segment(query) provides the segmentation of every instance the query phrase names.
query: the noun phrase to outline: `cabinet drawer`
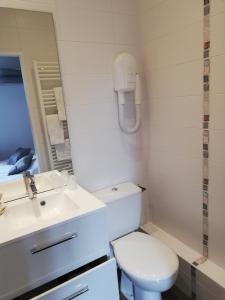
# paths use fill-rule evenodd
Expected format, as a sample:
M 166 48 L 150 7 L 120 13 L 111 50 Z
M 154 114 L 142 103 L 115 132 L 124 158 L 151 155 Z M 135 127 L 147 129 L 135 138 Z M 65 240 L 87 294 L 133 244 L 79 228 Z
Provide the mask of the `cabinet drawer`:
M 82 274 L 47 292 L 32 299 L 33 300 L 96 300 L 119 300 L 118 284 L 117 279 L 117 271 L 115 259 L 112 259 L 98 266 L 93 269 Z
M 0 276 L 0 299 L 3 300 L 11 299 L 47 282 L 84 265 L 102 256 L 108 254 L 109 250 L 109 246 L 107 237 L 107 233 L 105 229 L 104 209 L 100 209 L 94 214 L 88 215 L 67 223 L 49 229 L 25 238 L 14 243 L 4 246 L 0 248 L 0 264 L 2 270 Z

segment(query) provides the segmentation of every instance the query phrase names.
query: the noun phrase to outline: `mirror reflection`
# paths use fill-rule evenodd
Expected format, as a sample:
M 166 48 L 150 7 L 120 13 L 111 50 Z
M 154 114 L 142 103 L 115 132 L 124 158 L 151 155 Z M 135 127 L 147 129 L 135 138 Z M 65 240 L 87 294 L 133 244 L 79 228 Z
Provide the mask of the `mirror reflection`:
M 0 8 L 0 16 L 4 16 L 0 21 L 0 113 L 0 183 L 11 181 L 22 177 L 23 171 L 30 171 L 31 175 L 52 170 L 67 170 L 69 174 L 73 174 L 69 137 L 59 65 L 55 32 L 53 18 L 51 14 L 47 13 L 4 8 Z

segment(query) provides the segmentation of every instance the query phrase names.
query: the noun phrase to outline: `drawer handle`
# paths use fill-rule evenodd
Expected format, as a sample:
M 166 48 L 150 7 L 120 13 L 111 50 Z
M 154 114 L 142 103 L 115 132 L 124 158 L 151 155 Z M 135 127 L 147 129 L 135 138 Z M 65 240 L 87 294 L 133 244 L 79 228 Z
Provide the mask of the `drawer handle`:
M 78 291 L 67 297 L 62 300 L 70 300 L 74 299 L 79 296 L 89 291 L 89 290 L 88 286 L 86 286 L 84 287 Z
M 78 235 L 77 233 L 67 233 L 63 235 L 63 236 L 51 241 L 47 241 L 39 245 L 35 245 L 35 247 L 31 249 L 31 253 L 34 254 L 38 253 L 45 250 L 60 244 L 70 240 L 79 236 Z

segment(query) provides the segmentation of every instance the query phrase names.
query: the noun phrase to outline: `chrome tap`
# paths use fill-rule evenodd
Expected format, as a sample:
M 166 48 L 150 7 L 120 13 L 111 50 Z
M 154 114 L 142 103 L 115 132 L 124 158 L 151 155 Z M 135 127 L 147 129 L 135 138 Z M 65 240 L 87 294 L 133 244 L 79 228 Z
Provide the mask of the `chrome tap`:
M 32 199 L 36 198 L 37 194 L 37 189 L 35 184 L 34 175 L 31 175 L 29 171 L 25 171 L 24 173 L 23 171 L 23 177 L 26 189 L 29 199 L 34 200 Z
M 3 196 L 0 192 L 0 216 L 3 215 L 6 209 L 6 205 L 5 207 L 2 201 L 2 196 Z

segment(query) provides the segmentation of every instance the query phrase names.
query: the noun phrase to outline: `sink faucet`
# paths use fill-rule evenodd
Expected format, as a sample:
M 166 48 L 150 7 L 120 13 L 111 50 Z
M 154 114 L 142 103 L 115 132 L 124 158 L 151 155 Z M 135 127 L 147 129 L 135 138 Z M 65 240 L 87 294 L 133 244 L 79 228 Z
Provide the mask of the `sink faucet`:
M 3 215 L 6 209 L 6 206 L 3 205 L 2 200 L 2 196 L 3 196 L 0 192 L 0 216 Z
M 23 177 L 26 189 L 29 199 L 34 200 L 32 199 L 36 198 L 37 193 L 37 189 L 35 184 L 34 175 L 30 175 L 32 174 L 28 171 L 24 171 L 26 172 L 23 172 Z

